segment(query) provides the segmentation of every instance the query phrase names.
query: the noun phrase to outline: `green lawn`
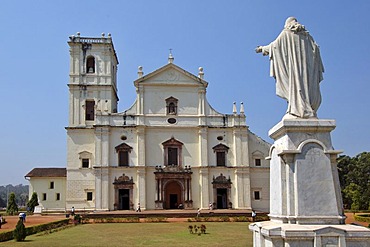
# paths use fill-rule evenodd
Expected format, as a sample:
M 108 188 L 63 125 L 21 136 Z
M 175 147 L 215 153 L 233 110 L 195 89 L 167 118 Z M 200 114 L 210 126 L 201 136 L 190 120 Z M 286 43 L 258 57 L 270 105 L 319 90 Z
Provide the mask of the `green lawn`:
M 54 233 L 40 236 L 36 235 L 28 236 L 25 242 L 19 242 L 11 241 L 0 243 L 0 246 L 25 246 L 29 247 L 36 246 L 40 247 L 45 246 L 107 246 L 158 246 L 163 247 L 174 246 L 179 247 L 183 246 L 192 247 L 205 246 L 220 247 L 228 246 L 237 247 L 241 246 L 246 247 L 252 246 L 252 234 L 248 229 L 248 223 L 244 222 L 205 222 L 207 229 L 206 234 L 198 235 L 189 233 L 188 226 L 196 224 L 200 227 L 200 223 L 194 223 L 180 222 L 178 223 L 115 223 L 93 224 L 86 224 L 68 228 Z

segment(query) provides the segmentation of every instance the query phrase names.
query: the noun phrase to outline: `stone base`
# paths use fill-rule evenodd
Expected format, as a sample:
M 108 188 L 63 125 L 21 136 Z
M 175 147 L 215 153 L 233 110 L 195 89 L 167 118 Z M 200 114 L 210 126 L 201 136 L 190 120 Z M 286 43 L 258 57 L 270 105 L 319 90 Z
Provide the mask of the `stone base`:
M 283 224 L 288 223 L 292 224 L 323 225 L 335 225 L 342 224 L 345 218 L 344 215 L 338 174 L 336 164 L 337 154 L 342 151 L 333 150 L 330 133 L 335 127 L 335 121 L 322 119 L 285 119 L 273 127 L 268 134 L 275 140 L 270 150 L 270 195 L 270 220 L 276 222 Z
M 251 224 L 249 228 L 253 233 L 253 247 L 260 247 L 320 247 L 370 247 L 370 229 L 361 226 L 351 225 L 309 225 L 289 224 L 285 224 L 269 221 L 259 222 Z

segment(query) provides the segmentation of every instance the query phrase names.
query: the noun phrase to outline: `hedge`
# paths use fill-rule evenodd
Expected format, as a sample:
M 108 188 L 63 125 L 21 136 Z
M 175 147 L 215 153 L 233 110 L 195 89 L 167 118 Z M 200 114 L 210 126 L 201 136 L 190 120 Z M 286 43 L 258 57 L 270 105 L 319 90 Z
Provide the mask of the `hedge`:
M 356 221 L 365 222 L 366 222 L 370 223 L 370 214 L 356 214 L 354 217 Z
M 91 223 L 91 221 L 94 223 L 136 223 L 140 222 L 138 217 L 117 218 L 110 217 L 106 218 L 94 218 L 92 219 L 87 217 L 83 217 L 82 219 L 82 223 Z
M 69 219 L 65 219 L 57 221 L 43 224 L 27 227 L 26 228 L 26 232 L 27 236 L 48 230 L 49 230 L 61 227 L 69 224 Z M 0 242 L 8 241 L 13 239 L 13 230 L 9 231 L 8 231 L 0 233 Z

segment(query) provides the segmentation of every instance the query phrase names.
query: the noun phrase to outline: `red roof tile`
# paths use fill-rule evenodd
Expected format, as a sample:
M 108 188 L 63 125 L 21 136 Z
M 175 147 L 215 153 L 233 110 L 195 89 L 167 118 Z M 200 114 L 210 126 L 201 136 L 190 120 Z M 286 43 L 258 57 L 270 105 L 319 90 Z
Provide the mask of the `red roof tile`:
M 66 168 L 34 168 L 34 169 L 29 172 L 29 173 L 24 176 L 26 177 L 66 177 Z

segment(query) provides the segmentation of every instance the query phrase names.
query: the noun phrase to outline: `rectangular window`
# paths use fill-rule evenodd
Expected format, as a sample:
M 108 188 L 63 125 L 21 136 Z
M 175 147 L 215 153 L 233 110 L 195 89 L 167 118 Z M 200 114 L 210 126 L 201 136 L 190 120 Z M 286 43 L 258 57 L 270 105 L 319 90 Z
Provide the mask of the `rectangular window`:
M 52 189 L 54 189 L 54 182 L 52 181 L 51 180 L 49 188 Z
M 168 164 L 166 165 L 178 165 L 178 149 L 176 148 L 168 147 Z
M 87 192 L 87 201 L 92 201 L 93 199 L 93 193 L 91 192 Z
M 85 113 L 85 120 L 92 121 L 90 120 L 94 120 L 94 116 L 95 114 L 94 110 L 95 106 L 95 102 L 90 100 L 88 100 L 87 102 L 86 100 Z
M 48 194 L 44 193 L 42 195 L 42 200 L 45 201 L 46 201 L 47 197 L 47 195 Z
M 82 168 L 89 168 L 89 159 L 82 159 Z
M 119 166 L 129 166 L 129 152 L 127 151 L 122 151 L 122 150 L 118 152 Z
M 260 200 L 261 199 L 260 196 L 260 191 L 254 191 L 254 199 L 256 200 Z
M 226 153 L 224 152 L 216 152 L 216 160 L 217 166 L 226 166 Z
M 60 199 L 60 193 L 56 193 L 56 200 L 59 201 Z
M 255 166 L 261 166 L 261 159 L 255 159 Z

